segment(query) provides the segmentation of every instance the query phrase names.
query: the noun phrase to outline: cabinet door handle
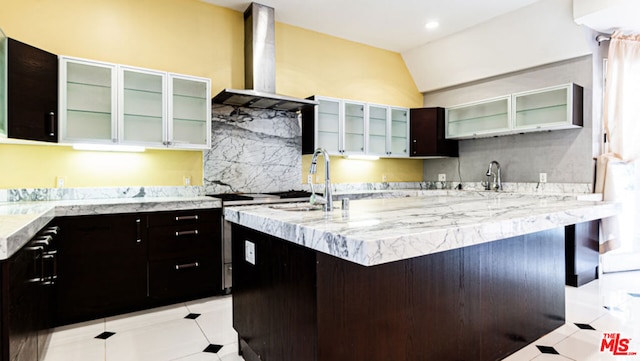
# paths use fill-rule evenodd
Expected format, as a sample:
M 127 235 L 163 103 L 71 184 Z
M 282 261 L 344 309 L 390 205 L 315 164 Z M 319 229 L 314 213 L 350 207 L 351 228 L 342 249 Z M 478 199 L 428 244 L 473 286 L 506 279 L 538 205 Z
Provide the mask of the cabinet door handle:
M 141 219 L 136 219 L 136 243 L 141 243 Z
M 198 215 L 191 215 L 189 216 L 176 216 L 175 219 L 177 221 L 194 220 L 198 220 Z
M 49 136 L 55 136 L 55 114 L 52 110 L 48 115 L 48 130 Z
M 176 231 L 175 234 L 176 237 L 190 235 L 198 235 L 198 230 L 196 229 L 197 230 L 180 231 Z
M 189 263 L 185 264 L 175 265 L 175 269 L 177 270 L 193 268 L 199 267 L 199 263 L 197 262 L 192 262 L 194 263 Z
M 416 154 L 416 151 L 417 141 L 415 138 L 412 142 L 412 153 L 415 154 Z

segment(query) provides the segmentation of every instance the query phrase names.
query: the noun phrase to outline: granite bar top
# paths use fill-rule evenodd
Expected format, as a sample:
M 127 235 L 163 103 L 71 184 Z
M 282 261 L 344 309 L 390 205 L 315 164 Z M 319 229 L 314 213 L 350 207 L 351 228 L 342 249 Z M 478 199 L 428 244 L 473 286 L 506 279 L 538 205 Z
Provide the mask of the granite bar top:
M 619 212 L 619 205 L 614 203 L 588 200 L 578 200 L 576 196 L 544 196 L 502 192 L 459 192 L 455 194 L 446 194 L 397 198 L 351 200 L 348 211 L 340 210 L 340 202 L 334 202 L 335 210 L 328 214 L 321 210 L 305 211 L 295 211 L 263 206 L 226 207 L 224 213 L 226 220 L 285 240 L 365 266 L 371 266 L 502 239 L 613 216 Z
M 0 203 L 0 260 L 8 259 L 48 223 L 56 217 L 107 214 L 166 211 L 219 208 L 221 207 L 221 200 L 209 197 L 150 197 L 146 198 L 89 199 L 84 200 L 49 201 L 35 202 L 10 202 Z

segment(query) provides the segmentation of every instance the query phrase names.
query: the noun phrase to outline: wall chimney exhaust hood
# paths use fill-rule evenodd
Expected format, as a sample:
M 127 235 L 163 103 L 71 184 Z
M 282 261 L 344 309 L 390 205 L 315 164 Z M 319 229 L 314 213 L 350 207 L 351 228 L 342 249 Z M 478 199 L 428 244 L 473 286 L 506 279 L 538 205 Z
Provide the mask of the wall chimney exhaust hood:
M 244 13 L 244 20 L 245 84 L 246 90 L 224 89 L 212 99 L 213 103 L 255 108 L 296 111 L 319 104 L 315 101 L 275 94 L 275 17 L 273 8 L 252 2 Z

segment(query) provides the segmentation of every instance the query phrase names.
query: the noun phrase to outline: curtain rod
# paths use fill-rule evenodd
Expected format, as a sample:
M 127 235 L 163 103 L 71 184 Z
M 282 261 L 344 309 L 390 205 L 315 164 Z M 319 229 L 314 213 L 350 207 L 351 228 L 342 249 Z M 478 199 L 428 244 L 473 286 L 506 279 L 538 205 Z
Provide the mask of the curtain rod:
M 600 34 L 596 36 L 595 39 L 598 42 L 599 46 L 601 42 L 608 41 L 611 39 L 610 35 Z

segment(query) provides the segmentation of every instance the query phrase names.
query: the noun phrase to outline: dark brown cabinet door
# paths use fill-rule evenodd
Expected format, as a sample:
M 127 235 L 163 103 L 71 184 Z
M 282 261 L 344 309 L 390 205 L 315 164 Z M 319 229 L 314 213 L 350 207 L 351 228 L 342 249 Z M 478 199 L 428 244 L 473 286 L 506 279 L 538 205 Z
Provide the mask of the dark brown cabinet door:
M 65 217 L 55 220 L 60 227 L 60 234 L 58 244 L 58 282 L 56 324 L 60 325 L 112 315 L 137 309 L 144 307 L 147 295 L 147 239 L 145 223 L 145 216 L 137 214 L 118 214 L 91 216 Z
M 415 157 L 439 156 L 458 157 L 458 140 L 447 140 L 445 137 L 445 117 L 444 108 L 436 107 L 432 108 L 416 108 L 410 110 L 410 156 Z
M 52 142 L 58 142 L 58 59 L 56 55 L 12 39 L 8 39 L 7 84 L 8 119 L 8 137 L 14 138 Z

